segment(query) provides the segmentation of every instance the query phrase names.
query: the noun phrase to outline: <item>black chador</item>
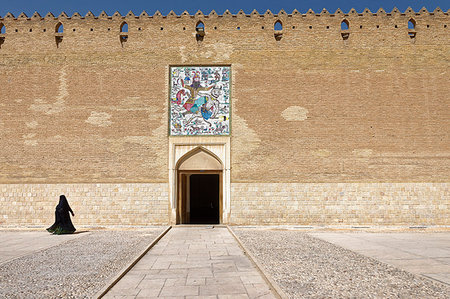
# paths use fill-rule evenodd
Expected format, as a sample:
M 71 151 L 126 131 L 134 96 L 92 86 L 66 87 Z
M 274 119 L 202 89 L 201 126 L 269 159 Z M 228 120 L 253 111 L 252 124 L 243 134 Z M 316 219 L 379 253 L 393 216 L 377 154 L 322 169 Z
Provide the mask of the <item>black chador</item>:
M 70 217 L 69 212 L 74 216 L 74 214 L 65 196 L 61 195 L 58 205 L 56 206 L 55 217 L 55 223 L 51 227 L 47 228 L 47 231 L 54 234 L 68 234 L 72 233 L 76 230 L 71 221 Z

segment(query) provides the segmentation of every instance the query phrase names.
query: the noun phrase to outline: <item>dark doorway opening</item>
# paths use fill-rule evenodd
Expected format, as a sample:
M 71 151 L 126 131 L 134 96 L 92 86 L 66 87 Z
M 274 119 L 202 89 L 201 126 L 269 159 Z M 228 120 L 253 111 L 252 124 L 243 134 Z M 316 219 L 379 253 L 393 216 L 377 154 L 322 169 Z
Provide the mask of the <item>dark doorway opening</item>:
M 189 180 L 190 184 L 189 188 L 190 208 L 190 224 L 220 224 L 220 202 L 219 198 L 220 184 L 220 174 L 191 174 Z
M 178 176 L 177 217 L 176 224 L 220 224 L 222 220 L 221 218 L 222 208 L 221 209 L 222 201 L 222 175 L 221 171 L 203 171 L 179 171 Z

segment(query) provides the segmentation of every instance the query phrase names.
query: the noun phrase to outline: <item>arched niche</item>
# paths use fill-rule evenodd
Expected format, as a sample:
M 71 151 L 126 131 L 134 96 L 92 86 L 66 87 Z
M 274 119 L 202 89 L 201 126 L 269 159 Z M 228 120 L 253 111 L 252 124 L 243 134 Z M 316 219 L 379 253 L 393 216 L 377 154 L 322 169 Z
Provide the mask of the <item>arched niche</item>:
M 180 158 L 177 164 L 177 224 L 218 224 L 223 222 L 222 218 L 223 208 L 223 196 L 222 192 L 223 180 L 223 166 L 219 158 L 205 148 L 199 146 L 188 152 Z
M 120 26 L 120 32 L 123 33 L 128 33 L 128 24 L 126 22 L 122 22 Z
M 188 200 L 184 201 L 183 198 L 191 191 L 183 187 L 183 184 L 189 185 L 192 177 L 206 174 L 219 176 L 219 185 L 220 223 L 228 223 L 230 213 L 231 209 L 230 202 L 231 189 L 230 184 L 231 177 L 230 170 L 230 137 L 215 136 L 213 137 L 193 136 L 183 137 L 178 136 L 169 138 L 169 203 L 170 213 L 169 220 L 170 224 L 185 223 L 184 221 L 180 221 L 180 214 L 182 219 L 191 211 L 187 209 L 182 205 L 190 202 L 190 194 Z
M 223 168 L 222 164 L 217 157 L 213 154 L 206 150 L 201 148 L 198 148 L 188 153 L 183 157 L 179 161 L 177 169 L 183 171 L 188 170 L 195 171 L 212 170 L 221 171 Z
M 60 22 L 58 22 L 55 27 L 55 33 L 64 33 L 64 27 L 62 23 Z

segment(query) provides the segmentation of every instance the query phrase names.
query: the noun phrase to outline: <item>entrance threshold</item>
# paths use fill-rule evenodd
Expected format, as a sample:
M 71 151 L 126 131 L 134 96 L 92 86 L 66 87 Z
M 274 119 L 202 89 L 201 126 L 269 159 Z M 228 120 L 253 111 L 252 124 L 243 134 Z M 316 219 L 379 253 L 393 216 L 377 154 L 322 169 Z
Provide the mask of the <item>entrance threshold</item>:
M 175 226 L 184 227 L 192 227 L 199 228 L 203 227 L 208 228 L 223 228 L 228 226 L 224 224 L 178 224 Z

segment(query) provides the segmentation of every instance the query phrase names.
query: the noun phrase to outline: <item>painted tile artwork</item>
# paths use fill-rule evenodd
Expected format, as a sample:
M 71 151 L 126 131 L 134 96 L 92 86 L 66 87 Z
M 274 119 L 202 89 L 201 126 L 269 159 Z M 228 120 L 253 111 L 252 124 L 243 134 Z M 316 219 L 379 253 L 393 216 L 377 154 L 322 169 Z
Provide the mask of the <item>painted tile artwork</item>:
M 230 66 L 175 66 L 170 69 L 171 90 L 170 91 L 170 135 L 174 136 L 209 135 L 230 135 Z

